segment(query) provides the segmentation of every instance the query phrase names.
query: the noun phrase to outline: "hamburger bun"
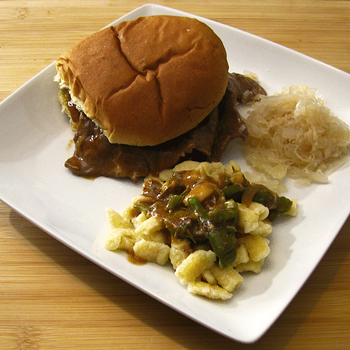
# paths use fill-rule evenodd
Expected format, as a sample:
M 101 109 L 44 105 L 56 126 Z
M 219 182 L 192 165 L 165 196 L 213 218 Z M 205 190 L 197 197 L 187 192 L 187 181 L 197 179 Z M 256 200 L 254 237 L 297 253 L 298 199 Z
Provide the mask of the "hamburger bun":
M 171 16 L 142 17 L 104 29 L 92 35 L 73 47 L 56 61 L 57 77 L 61 87 L 69 89 L 72 100 L 76 105 L 82 111 L 100 127 L 110 143 L 140 146 L 154 146 L 184 134 L 199 124 L 219 103 L 223 97 L 228 83 L 228 65 L 225 48 L 217 35 L 204 23 L 192 18 Z

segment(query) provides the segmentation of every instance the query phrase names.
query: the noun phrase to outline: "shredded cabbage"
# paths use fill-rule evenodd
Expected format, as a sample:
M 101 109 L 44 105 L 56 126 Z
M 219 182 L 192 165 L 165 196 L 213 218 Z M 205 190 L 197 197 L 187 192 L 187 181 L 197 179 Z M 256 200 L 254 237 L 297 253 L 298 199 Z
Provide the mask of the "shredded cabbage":
M 303 86 L 292 86 L 283 89 L 282 93 L 269 96 L 262 96 L 260 101 L 254 103 L 251 110 L 247 112 L 246 122 L 249 134 L 243 148 L 246 159 L 255 169 L 263 172 L 280 181 L 287 177 L 295 179 L 300 183 L 305 184 L 312 182 L 319 182 L 324 183 L 328 182 L 328 176 L 347 160 L 350 149 L 350 131 L 347 124 L 333 115 L 322 99 L 316 96 L 317 90 Z

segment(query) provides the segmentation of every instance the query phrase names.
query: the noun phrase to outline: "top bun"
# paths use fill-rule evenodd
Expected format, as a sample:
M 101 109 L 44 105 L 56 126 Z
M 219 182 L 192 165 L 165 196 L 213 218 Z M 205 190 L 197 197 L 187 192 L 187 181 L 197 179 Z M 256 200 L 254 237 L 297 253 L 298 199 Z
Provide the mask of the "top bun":
M 80 100 L 82 109 L 103 131 L 111 143 L 116 143 L 140 146 L 153 146 L 174 138 L 190 130 L 200 123 L 218 104 L 224 95 L 228 81 L 228 66 L 225 48 L 217 35 L 204 23 L 192 18 L 169 16 L 142 17 L 107 28 L 92 35 L 73 47 L 58 59 L 56 63 L 57 72 L 62 85 L 69 87 L 72 98 Z

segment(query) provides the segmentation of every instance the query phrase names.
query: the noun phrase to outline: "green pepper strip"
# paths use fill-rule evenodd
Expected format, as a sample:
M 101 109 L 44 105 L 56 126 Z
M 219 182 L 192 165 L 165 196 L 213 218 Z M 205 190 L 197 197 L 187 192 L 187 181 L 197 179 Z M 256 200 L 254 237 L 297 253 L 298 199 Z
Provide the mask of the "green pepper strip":
M 196 214 L 201 224 L 207 226 L 207 237 L 216 255 L 219 259 L 220 264 L 225 268 L 231 264 L 236 258 L 237 253 L 233 243 L 232 239 L 224 228 L 216 229 L 209 219 L 209 215 L 207 211 L 197 198 L 193 197 L 188 200 L 188 202 L 191 208 Z
M 276 203 L 277 209 L 279 213 L 285 213 L 289 211 L 291 209 L 293 202 L 289 199 L 283 196 L 279 197 L 278 196 Z
M 278 213 L 285 213 L 289 211 L 292 205 L 292 201 L 286 197 L 280 196 L 277 194 L 273 192 L 263 191 L 257 191 L 253 198 L 253 201 L 256 202 L 260 203 L 267 207 L 271 210 L 277 210 Z
M 224 268 L 230 265 L 236 258 L 237 253 L 232 240 L 227 233 L 226 229 L 222 229 L 216 230 L 215 229 L 207 233 L 207 236 L 214 251 L 217 256 L 218 256 L 220 263 Z
M 241 203 L 247 206 L 248 207 L 252 204 L 254 196 L 255 196 L 258 191 L 270 191 L 264 185 L 258 184 L 253 184 L 246 189 L 243 194 Z
M 189 205 L 193 212 L 197 215 L 199 220 L 203 225 L 207 222 L 209 217 L 208 214 L 207 210 L 204 207 L 196 197 L 192 197 L 188 199 L 188 201 Z
M 211 211 L 209 213 L 209 220 L 213 223 L 220 223 L 233 222 L 236 226 L 238 219 L 238 209 L 239 208 L 235 207 L 233 208 L 229 208 L 219 209 L 215 208 Z
M 171 195 L 169 199 L 168 203 L 166 207 L 167 210 L 172 210 L 179 205 L 182 201 L 182 196 L 180 195 Z
M 232 184 L 232 185 L 226 187 L 221 190 L 221 191 L 225 196 L 226 198 L 230 198 L 235 194 L 242 191 L 242 189 L 240 185 L 236 184 Z
M 255 202 L 257 202 L 265 206 L 270 209 L 274 208 L 276 199 L 276 194 L 271 193 L 271 192 L 259 190 L 259 191 L 256 192 L 252 200 Z
M 244 193 L 242 197 L 242 203 L 249 207 L 253 201 L 262 204 L 267 207 L 270 211 L 271 215 L 269 215 L 269 220 L 273 221 L 272 220 L 276 218 L 278 214 L 282 214 L 288 212 L 292 205 L 292 201 L 285 197 L 281 196 L 281 197 L 276 193 L 272 191 L 263 185 L 255 184 L 247 189 Z

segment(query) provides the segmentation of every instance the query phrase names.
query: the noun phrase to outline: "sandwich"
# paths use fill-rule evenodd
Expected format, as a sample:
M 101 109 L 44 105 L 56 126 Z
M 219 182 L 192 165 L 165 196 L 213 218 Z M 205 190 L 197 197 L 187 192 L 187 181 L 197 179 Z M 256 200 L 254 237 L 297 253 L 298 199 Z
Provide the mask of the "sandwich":
M 112 177 L 128 177 L 136 181 L 140 177 L 158 173 L 164 169 L 169 168 L 186 159 L 201 161 L 218 161 L 230 141 L 235 137 L 247 137 L 247 129 L 237 110 L 238 101 L 248 101 L 265 92 L 255 81 L 239 74 L 230 73 L 225 48 L 221 40 L 209 26 L 193 18 L 160 15 L 139 18 L 108 27 L 90 36 L 71 48 L 56 60 L 56 79 L 60 87 L 59 98 L 63 110 L 69 117 L 74 136 L 75 150 L 73 155 L 65 162 L 65 166 L 76 175 L 87 177 L 107 176 Z

